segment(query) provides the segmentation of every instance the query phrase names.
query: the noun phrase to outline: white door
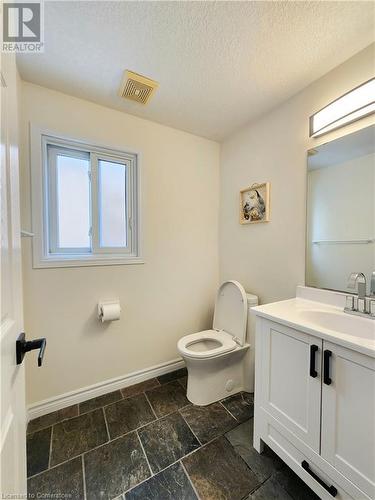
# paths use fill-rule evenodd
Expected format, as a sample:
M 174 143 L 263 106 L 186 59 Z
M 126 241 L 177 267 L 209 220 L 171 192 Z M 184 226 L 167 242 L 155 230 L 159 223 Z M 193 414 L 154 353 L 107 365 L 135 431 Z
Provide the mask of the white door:
M 0 173 L 1 235 L 1 294 L 0 339 L 1 367 L 1 390 L 0 455 L 1 466 L 0 473 L 0 498 L 8 498 L 7 495 L 21 495 L 26 493 L 26 445 L 25 379 L 24 364 L 16 365 L 16 340 L 22 330 L 23 324 L 21 260 L 18 163 L 18 140 L 17 133 L 18 121 L 17 98 L 17 80 L 14 56 L 1 54 L 1 169 Z
M 323 378 L 322 399 L 322 434 L 321 455 L 339 471 L 356 485 L 371 498 L 375 498 L 375 359 L 336 345 L 323 341 L 323 350 L 329 354 L 325 356 L 325 369 L 330 380 L 328 385 Z
M 268 321 L 262 321 L 261 341 L 262 345 L 262 383 L 261 406 L 271 415 L 316 452 L 320 452 L 320 418 L 321 396 L 321 358 L 322 340 L 279 324 Z

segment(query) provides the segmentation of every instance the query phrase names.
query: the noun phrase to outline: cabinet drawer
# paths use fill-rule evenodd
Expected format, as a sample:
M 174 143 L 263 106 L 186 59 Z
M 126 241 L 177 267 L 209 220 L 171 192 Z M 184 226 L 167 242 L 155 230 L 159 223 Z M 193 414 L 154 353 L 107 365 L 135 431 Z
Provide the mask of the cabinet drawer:
M 314 456 L 315 453 L 305 454 L 287 439 L 283 433 L 268 421 L 267 430 L 267 436 L 262 436 L 262 438 L 280 457 L 290 468 L 296 472 L 307 485 L 323 500 L 331 500 L 334 498 L 337 500 L 372 500 L 353 484 L 336 471 L 319 456 Z M 338 492 L 333 496 L 335 488 Z M 331 489 L 331 494 L 327 489 Z

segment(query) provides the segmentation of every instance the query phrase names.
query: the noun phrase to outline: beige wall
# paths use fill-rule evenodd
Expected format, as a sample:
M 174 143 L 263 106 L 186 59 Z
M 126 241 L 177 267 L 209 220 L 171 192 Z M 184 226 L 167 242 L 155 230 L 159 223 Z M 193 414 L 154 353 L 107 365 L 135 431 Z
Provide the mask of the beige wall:
M 240 131 L 222 144 L 221 154 L 220 243 L 220 279 L 238 279 L 247 290 L 259 295 L 263 303 L 295 296 L 295 285 L 304 283 L 305 259 L 306 167 L 306 151 L 315 146 L 373 123 L 375 118 L 367 118 L 317 139 L 309 139 L 308 134 L 309 116 L 344 93 L 374 76 L 374 44 L 329 73 L 277 108 Z M 239 225 L 239 190 L 254 182 L 271 182 L 271 222 L 262 224 Z
M 49 269 L 32 269 L 31 241 L 23 238 L 23 255 L 25 326 L 29 338 L 47 337 L 47 349 L 43 368 L 38 370 L 34 354 L 27 357 L 27 399 L 29 404 L 177 358 L 176 342 L 183 335 L 209 327 L 218 278 L 219 144 L 31 84 L 23 83 L 22 96 L 22 123 L 23 153 L 21 159 L 22 229 L 31 229 L 30 178 L 28 132 L 30 122 L 73 138 L 77 137 L 109 146 L 128 148 L 141 152 L 142 200 L 142 242 L 145 265 L 135 265 Z M 123 308 L 121 320 L 104 326 L 96 318 L 96 305 L 99 299 L 119 297 Z

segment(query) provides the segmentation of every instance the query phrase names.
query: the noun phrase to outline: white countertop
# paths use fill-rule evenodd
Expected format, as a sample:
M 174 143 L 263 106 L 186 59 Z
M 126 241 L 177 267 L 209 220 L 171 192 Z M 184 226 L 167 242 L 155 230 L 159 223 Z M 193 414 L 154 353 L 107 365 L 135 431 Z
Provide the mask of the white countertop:
M 252 308 L 251 312 L 256 315 L 282 324 L 346 347 L 370 356 L 375 358 L 375 320 L 360 317 L 347 314 L 343 312 L 343 307 L 330 304 L 314 300 L 309 300 L 305 298 L 298 297 L 293 299 L 263 305 Z M 328 294 L 325 290 L 323 294 Z

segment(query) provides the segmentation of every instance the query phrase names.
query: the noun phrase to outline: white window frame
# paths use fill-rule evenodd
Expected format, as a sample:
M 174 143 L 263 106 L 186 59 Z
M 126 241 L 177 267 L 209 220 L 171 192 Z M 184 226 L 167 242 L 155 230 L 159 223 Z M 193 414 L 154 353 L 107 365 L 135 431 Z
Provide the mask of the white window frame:
M 143 260 L 140 252 L 140 174 L 139 169 L 140 155 L 136 152 L 131 152 L 90 143 L 90 141 L 73 139 L 31 124 L 30 129 L 31 179 L 32 223 L 33 239 L 33 268 L 58 267 L 74 267 L 104 265 L 131 264 L 143 264 Z M 90 205 L 92 229 L 91 234 L 91 249 L 61 249 L 57 247 L 56 226 L 57 215 L 49 197 L 51 187 L 48 183 L 53 183 L 53 169 L 48 160 L 48 145 L 53 155 L 53 146 L 62 147 L 72 151 L 77 149 L 77 156 L 85 157 L 89 154 L 91 158 L 91 165 L 96 165 L 91 174 L 91 201 Z M 99 243 L 98 180 L 97 176 L 99 159 L 126 164 L 127 223 L 127 248 L 100 248 Z M 50 220 L 55 221 L 50 224 Z

